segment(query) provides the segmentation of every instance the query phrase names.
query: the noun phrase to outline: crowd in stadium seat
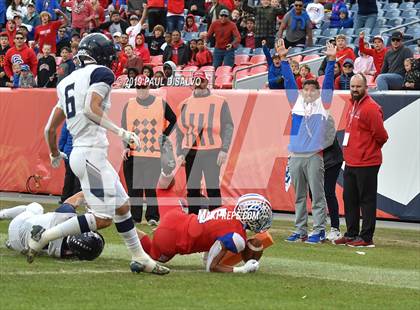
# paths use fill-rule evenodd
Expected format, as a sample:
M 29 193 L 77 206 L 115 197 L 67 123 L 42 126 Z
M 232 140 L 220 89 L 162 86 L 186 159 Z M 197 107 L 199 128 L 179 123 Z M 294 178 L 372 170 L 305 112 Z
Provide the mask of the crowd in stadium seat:
M 164 64 L 172 74 L 188 77 L 196 70 L 204 70 L 218 88 L 232 88 L 232 80 L 268 72 L 268 88 L 282 88 L 280 71 L 273 62 L 277 38 L 284 35 L 286 46 L 291 48 L 288 55 L 296 54 L 289 61 L 303 62 L 322 56 L 321 51 L 305 53 L 308 48 L 322 46 L 333 38 L 337 44 L 339 68 L 336 79 L 339 89 L 347 89 L 350 76 L 346 69 L 350 64 L 354 73 L 362 72 L 367 76 L 371 86 L 381 90 L 392 89 L 418 89 L 419 59 L 420 33 L 420 23 L 400 27 L 402 47 L 392 47 L 397 35 L 392 32 L 382 32 L 393 27 L 418 20 L 420 15 L 420 0 L 385 0 L 381 1 L 371 0 L 299 0 L 151 0 L 145 1 L 133 0 L 0 0 L 0 87 L 55 87 L 60 80 L 76 69 L 71 60 L 82 37 L 92 32 L 102 32 L 114 41 L 118 55 L 113 67 L 117 80 L 114 87 L 129 87 L 129 76 L 147 73 L 151 77 L 157 73 L 166 77 Z M 302 65 L 295 73 L 297 80 L 319 79 L 323 73 L 324 63 L 318 72 L 308 72 L 309 67 Z M 35 82 L 21 84 L 15 79 L 28 73 L 34 76 Z M 18 42 L 23 35 L 25 43 Z

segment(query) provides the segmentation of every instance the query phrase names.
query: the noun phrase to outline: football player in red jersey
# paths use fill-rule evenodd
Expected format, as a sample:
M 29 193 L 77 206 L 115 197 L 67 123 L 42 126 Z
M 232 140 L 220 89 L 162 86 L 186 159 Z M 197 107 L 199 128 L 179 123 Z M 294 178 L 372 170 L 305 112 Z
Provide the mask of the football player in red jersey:
M 239 253 L 245 250 L 247 242 L 246 229 L 257 233 L 270 229 L 272 221 L 272 210 L 269 201 L 259 194 L 247 194 L 240 197 L 235 207 L 221 207 L 211 211 L 206 210 L 198 215 L 184 213 L 181 208 L 176 208 L 164 215 L 158 227 L 154 232 L 153 240 L 145 232 L 137 231 L 143 248 L 152 258 L 161 262 L 167 262 L 177 254 L 189 254 L 203 252 L 208 252 L 206 270 L 213 272 L 232 272 L 245 273 L 258 271 L 259 262 L 253 259 L 247 261 L 243 267 L 233 267 L 224 265 L 220 263 L 228 252 Z

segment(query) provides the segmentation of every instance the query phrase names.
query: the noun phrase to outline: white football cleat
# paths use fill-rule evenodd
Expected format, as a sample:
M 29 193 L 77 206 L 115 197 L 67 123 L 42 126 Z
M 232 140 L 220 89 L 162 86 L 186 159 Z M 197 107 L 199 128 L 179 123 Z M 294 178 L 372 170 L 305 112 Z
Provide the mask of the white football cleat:
M 130 266 L 131 271 L 134 273 L 138 273 L 143 272 L 150 273 L 158 275 L 165 275 L 169 273 L 170 269 L 164 266 L 157 263 L 151 259 L 144 259 L 140 260 L 135 260 L 131 261 Z
M 44 230 L 46 229 L 39 225 L 36 225 L 32 226 L 31 234 L 31 238 L 29 238 L 28 243 L 28 249 L 26 253 L 28 263 L 32 263 L 33 262 L 35 257 L 44 247 L 48 242 L 42 241 L 42 234 L 46 231 Z
M 332 242 L 333 241 L 340 239 L 342 236 L 339 229 L 332 227 L 326 238 L 328 240 Z

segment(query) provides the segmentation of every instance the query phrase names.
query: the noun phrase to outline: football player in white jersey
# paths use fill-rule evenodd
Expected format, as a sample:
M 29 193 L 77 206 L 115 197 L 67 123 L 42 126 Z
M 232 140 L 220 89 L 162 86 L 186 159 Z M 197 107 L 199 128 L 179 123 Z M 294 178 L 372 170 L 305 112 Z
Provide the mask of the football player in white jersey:
M 7 219 L 12 219 L 8 228 L 8 238 L 5 245 L 10 249 L 23 254 L 27 252 L 27 246 L 33 225 L 41 225 L 42 227 L 49 228 L 59 224 L 77 215 L 75 210 L 83 199 L 83 193 L 80 192 L 68 198 L 60 207 L 53 212 L 44 213 L 43 207 L 38 203 L 34 202 L 27 205 L 22 205 L 11 208 L 0 210 L 0 220 Z M 96 232 L 88 232 L 81 234 L 57 239 L 50 242 L 41 252 L 53 257 L 58 258 L 77 258 L 81 260 L 93 260 L 100 255 L 104 247 L 105 242 L 102 236 Z
M 61 160 L 67 156 L 58 150 L 56 139 L 56 130 L 65 119 L 68 129 L 73 138 L 73 148 L 70 158 L 70 167 L 79 179 L 89 209 L 88 213 L 72 218 L 65 222 L 46 230 L 41 226 L 37 225 L 33 227 L 28 245 L 27 259 L 30 264 L 38 252 L 51 241 L 65 236 L 78 234 L 90 231 L 95 231 L 109 226 L 114 222 L 118 231 L 125 243 L 132 256 L 130 267 L 133 272 L 147 272 L 161 275 L 169 273 L 169 269 L 158 264 L 145 253 L 138 238 L 131 215 L 128 197 L 114 169 L 107 159 L 108 147 L 108 142 L 106 134 L 108 130 L 121 137 L 124 142 L 140 146 L 139 138 L 135 133 L 127 131 L 115 125 L 106 114 L 110 107 L 110 96 L 111 86 L 115 78 L 114 74 L 109 68 L 115 57 L 114 45 L 107 37 L 99 33 L 92 33 L 82 39 L 79 45 L 79 50 L 73 59 L 81 68 L 75 71 L 60 82 L 57 88 L 58 102 L 51 114 L 45 130 L 46 139 L 50 150 L 50 156 L 52 167 L 59 167 Z

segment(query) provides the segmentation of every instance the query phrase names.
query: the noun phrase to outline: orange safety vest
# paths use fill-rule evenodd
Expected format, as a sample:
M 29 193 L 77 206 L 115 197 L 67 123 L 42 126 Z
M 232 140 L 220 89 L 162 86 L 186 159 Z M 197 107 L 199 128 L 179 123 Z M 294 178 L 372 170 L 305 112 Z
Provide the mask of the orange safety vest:
M 222 107 L 226 98 L 215 95 L 211 95 L 206 97 L 188 97 L 180 106 L 180 122 L 178 125 L 184 136 L 182 147 L 187 149 L 204 150 L 208 150 L 221 148 L 222 144 L 220 133 L 221 128 L 220 119 Z
M 139 149 L 135 151 L 134 146 L 130 145 L 131 150 L 129 155 L 136 156 L 160 158 L 161 154 L 160 147 L 158 139 L 160 135 L 162 135 L 166 121 L 164 117 L 164 111 L 162 99 L 161 97 L 156 97 L 153 103 L 148 106 L 143 106 L 138 103 L 135 98 L 129 98 L 128 105 L 126 110 L 127 130 L 134 132 L 139 136 L 141 145 Z

